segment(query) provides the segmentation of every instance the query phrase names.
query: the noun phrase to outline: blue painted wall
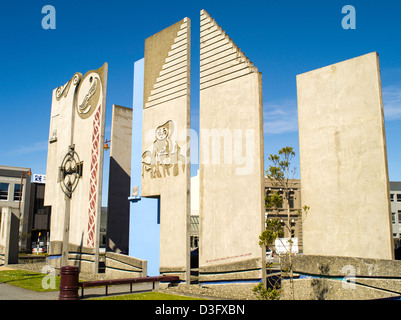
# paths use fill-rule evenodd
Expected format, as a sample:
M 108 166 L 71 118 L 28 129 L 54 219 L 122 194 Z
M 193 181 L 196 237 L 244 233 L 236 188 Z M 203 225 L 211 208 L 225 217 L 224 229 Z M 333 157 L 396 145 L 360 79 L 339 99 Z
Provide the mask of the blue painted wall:
M 140 197 L 141 184 L 142 144 L 142 123 L 144 74 L 144 58 L 134 63 L 134 87 L 133 110 L 132 136 L 131 171 L 131 193 L 134 186 L 138 186 L 139 190 L 139 197 L 135 198 L 131 197 L 130 202 L 129 254 L 131 256 L 148 261 L 148 276 L 159 276 L 160 239 L 159 199 L 145 198 Z

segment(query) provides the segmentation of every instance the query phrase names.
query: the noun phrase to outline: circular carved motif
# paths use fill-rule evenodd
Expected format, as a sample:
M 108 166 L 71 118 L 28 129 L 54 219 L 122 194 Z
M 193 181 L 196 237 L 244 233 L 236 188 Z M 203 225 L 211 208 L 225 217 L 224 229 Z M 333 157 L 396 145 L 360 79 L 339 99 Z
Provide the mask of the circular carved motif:
M 63 159 L 60 169 L 60 182 L 62 190 L 69 198 L 76 188 L 79 180 L 82 173 L 82 164 L 77 153 L 70 147 L 68 152 Z

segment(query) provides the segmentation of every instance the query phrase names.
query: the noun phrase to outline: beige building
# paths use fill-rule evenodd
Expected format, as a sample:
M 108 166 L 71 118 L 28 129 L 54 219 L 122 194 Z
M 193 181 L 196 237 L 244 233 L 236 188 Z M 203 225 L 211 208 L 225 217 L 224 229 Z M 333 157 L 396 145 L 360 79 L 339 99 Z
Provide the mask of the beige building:
M 31 169 L 29 168 L 14 167 L 0 165 L 0 213 L 2 208 L 10 208 L 13 213 L 17 216 L 20 221 L 19 226 L 19 231 L 20 235 L 19 246 L 20 251 L 30 250 L 29 239 L 28 235 L 30 234 L 29 223 L 29 203 L 31 188 Z
M 290 208 L 290 227 L 288 228 L 283 225 L 287 224 L 288 214 L 284 206 L 284 205 L 276 211 L 272 212 L 265 212 L 266 219 L 278 219 L 282 222 L 284 234 L 284 238 L 294 237 L 298 238 L 298 249 L 301 254 L 303 250 L 302 223 L 302 217 L 299 215 L 298 210 L 301 210 L 301 181 L 298 179 L 289 179 L 290 198 L 289 202 Z M 282 189 L 274 184 L 269 178 L 265 177 L 265 195 L 274 192 L 282 193 Z

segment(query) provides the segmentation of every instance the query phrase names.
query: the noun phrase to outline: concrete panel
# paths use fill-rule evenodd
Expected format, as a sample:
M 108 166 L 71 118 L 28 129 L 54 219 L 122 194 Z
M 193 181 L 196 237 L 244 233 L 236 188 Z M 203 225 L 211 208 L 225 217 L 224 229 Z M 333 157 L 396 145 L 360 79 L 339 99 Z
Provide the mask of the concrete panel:
M 401 261 L 392 260 L 348 257 L 334 256 L 326 256 L 298 255 L 293 258 L 293 271 L 301 277 L 294 281 L 295 291 L 295 299 L 358 300 L 372 299 L 399 298 L 401 291 Z M 282 294 L 279 299 L 289 299 L 291 291 L 288 279 L 282 282 Z M 288 258 L 284 257 L 281 261 L 283 270 L 288 262 Z
M 106 275 L 113 277 L 119 278 L 123 278 L 146 277 L 147 275 L 147 262 L 143 260 L 131 257 L 126 255 L 109 252 L 106 252 Z
M 109 183 L 107 229 L 107 250 L 119 253 L 128 254 L 129 236 L 129 203 L 128 198 L 131 194 L 130 189 L 131 161 L 132 118 L 132 109 L 116 105 L 113 105 L 111 137 Z
M 264 175 L 263 160 L 262 76 L 257 69 L 209 15 L 202 9 L 201 16 L 201 44 L 210 32 L 215 33 L 215 38 L 228 39 L 229 46 L 223 40 L 210 45 L 210 51 L 206 45 L 202 47 L 200 58 L 201 71 L 200 76 L 200 196 L 200 232 L 199 281 L 210 281 L 248 279 L 263 279 L 265 263 L 264 250 L 259 247 L 258 238 L 264 227 L 263 180 Z M 231 63 L 232 68 L 222 72 L 220 66 L 227 61 L 223 58 L 232 53 L 232 47 L 236 53 L 235 58 Z M 211 50 L 221 57 L 210 62 Z
M 72 137 L 74 109 L 74 102 L 77 88 L 82 78 L 82 73 L 76 73 L 66 84 L 53 90 L 49 134 L 49 139 L 47 160 L 46 183 L 44 205 L 52 207 L 52 213 L 51 224 L 55 227 L 51 227 L 51 241 L 63 239 L 63 231 L 65 207 L 65 196 L 59 184 L 59 168 L 68 150 L 68 146 L 72 145 Z
M 393 259 L 393 245 L 392 240 L 386 144 L 379 64 L 378 56 L 375 52 L 296 76 L 297 77 L 300 160 L 300 172 L 302 184 L 301 197 L 304 204 L 310 206 L 310 210 L 303 224 L 304 254 L 326 255 L 386 259 Z
M 400 295 L 401 294 L 387 290 L 378 289 L 370 285 L 355 283 L 351 289 L 349 289 L 345 286 L 343 281 L 323 278 L 319 279 L 297 279 L 293 281 L 294 291 L 294 299 L 297 300 L 364 300 L 391 299 L 398 300 Z M 291 294 L 291 285 L 290 280 L 284 280 L 282 283 L 282 293 L 280 296 L 280 300 L 288 300 L 292 299 Z M 383 279 L 379 279 L 379 283 L 383 281 Z
M 67 261 L 69 245 L 74 245 L 91 251 L 95 258 L 90 269 L 97 272 L 97 265 L 99 241 L 99 226 L 101 205 L 103 162 L 103 149 L 107 83 L 107 72 L 108 66 L 106 62 L 100 69 L 87 72 L 83 77 L 78 73 L 66 84 L 54 90 L 53 94 L 50 127 L 45 198 L 45 205 L 50 205 L 52 209 L 50 240 L 51 261 L 64 257 L 62 264 L 74 264 L 78 263 L 75 259 Z M 54 265 L 60 265 L 55 260 Z
M 9 207 L 2 207 L 0 212 L 1 216 L 0 233 L 0 265 L 17 264 L 18 262 L 18 255 L 19 247 L 18 249 L 19 233 L 19 219 L 17 215 L 19 209 L 13 209 Z
M 141 196 L 159 198 L 160 203 L 160 273 L 177 274 L 189 282 L 189 226 L 190 204 L 190 169 L 189 138 L 188 131 L 190 124 L 190 21 L 187 17 L 177 23 L 146 39 L 145 44 L 143 115 L 142 132 L 142 165 Z M 170 78 L 179 74 L 185 75 L 179 85 L 166 80 Z M 188 53 L 184 56 L 178 54 L 184 50 Z

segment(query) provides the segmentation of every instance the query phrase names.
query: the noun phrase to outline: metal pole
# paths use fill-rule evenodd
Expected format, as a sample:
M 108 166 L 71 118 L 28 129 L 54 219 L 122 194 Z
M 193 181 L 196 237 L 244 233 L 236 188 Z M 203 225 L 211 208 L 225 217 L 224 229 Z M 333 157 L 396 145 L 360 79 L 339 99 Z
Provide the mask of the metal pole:
M 21 202 L 22 194 L 21 189 L 22 191 L 23 177 L 23 171 L 21 171 L 21 179 L 19 193 L 19 213 L 21 217 Z
M 65 207 L 64 224 L 63 237 L 62 258 L 61 265 L 63 266 L 67 266 L 68 264 L 68 253 L 69 253 L 68 249 L 69 239 L 70 219 L 70 199 L 66 194 L 65 196 Z

